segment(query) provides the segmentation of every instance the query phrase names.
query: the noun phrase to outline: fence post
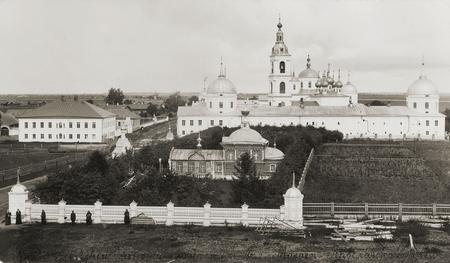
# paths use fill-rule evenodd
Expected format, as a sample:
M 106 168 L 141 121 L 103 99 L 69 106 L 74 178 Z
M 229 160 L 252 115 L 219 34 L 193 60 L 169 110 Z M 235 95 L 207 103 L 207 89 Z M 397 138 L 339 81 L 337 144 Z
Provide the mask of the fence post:
M 32 202 L 29 200 L 28 199 L 25 203 L 25 209 L 24 222 L 32 223 L 31 222 L 31 208 Z
M 170 200 L 169 203 L 167 205 L 167 214 L 166 225 L 168 226 L 172 226 L 174 223 L 174 202 L 173 204 Z
M 369 216 L 369 204 L 368 203 L 364 203 L 364 214 L 367 219 Z
M 432 206 L 432 215 L 433 217 L 437 215 L 437 208 L 436 203 L 433 203 Z
M 241 206 L 242 210 L 241 219 L 241 224 L 246 227 L 249 225 L 248 218 L 248 208 L 249 206 L 245 203 Z
M 285 219 L 285 206 L 283 205 L 281 206 L 280 207 L 280 219 L 283 220 Z
M 398 205 L 398 220 L 401 221 L 402 221 L 403 205 L 404 204 L 400 203 Z
M 210 217 L 211 205 L 208 201 L 206 204 L 205 202 L 204 209 L 204 213 L 203 226 L 208 227 L 211 225 Z
M 130 216 L 131 218 L 137 216 L 137 203 L 133 200 L 130 204 Z
M 94 218 L 93 222 L 96 223 L 101 223 L 102 209 L 102 201 L 101 203 L 98 199 L 94 204 Z
M 335 214 L 335 204 L 336 203 L 332 202 L 330 204 L 330 213 L 333 218 Z
M 59 205 L 58 210 L 58 223 L 62 224 L 65 223 L 65 209 L 66 203 L 62 198 L 60 202 L 59 200 L 58 207 Z

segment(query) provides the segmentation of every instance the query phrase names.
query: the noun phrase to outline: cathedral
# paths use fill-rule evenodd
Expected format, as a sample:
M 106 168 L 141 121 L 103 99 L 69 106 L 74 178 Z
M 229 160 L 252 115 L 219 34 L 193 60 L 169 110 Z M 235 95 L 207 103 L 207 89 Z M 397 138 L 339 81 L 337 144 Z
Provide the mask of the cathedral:
M 198 132 L 215 126 L 238 127 L 242 121 L 241 111 L 249 111 L 248 121 L 251 126 L 264 125 L 280 126 L 287 125 L 297 125 L 323 127 L 329 130 L 338 130 L 344 135 L 344 139 L 357 138 L 386 139 L 410 139 L 441 140 L 445 139 L 445 116 L 439 112 L 439 93 L 434 83 L 427 78 L 423 70 L 418 79 L 413 82 L 406 90 L 406 106 L 368 106 L 358 103 L 358 93 L 356 88 L 350 81 L 349 76 L 346 83 L 342 83 L 340 70 L 332 72 L 329 63 L 327 70 L 320 72 L 313 69 L 309 54 L 306 60 L 306 68 L 297 75 L 292 71 L 291 58 L 288 48 L 284 41 L 284 35 L 280 21 L 277 26 L 276 39 L 270 55 L 270 70 L 268 75 L 269 91 L 265 94 L 261 95 L 255 100 L 246 100 L 238 99 L 236 87 L 227 77 L 222 65 L 218 77 L 207 86 L 199 95 L 199 101 L 190 106 L 183 106 L 178 108 L 177 117 L 177 135 L 182 136 Z

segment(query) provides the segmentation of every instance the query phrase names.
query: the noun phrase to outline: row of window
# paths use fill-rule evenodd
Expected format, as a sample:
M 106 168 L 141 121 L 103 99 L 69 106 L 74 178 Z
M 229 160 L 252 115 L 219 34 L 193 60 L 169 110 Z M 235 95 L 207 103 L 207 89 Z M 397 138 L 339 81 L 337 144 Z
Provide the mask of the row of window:
M 219 102 L 219 107 L 221 110 L 224 106 L 224 103 L 223 102 Z M 212 108 L 213 107 L 213 103 L 211 102 L 209 102 L 209 108 Z M 233 108 L 234 107 L 234 103 L 232 102 L 230 102 L 230 108 Z
M 216 124 L 215 120 L 210 120 L 210 126 L 215 126 Z M 198 126 L 202 126 L 203 125 L 203 121 L 202 120 L 198 120 L 198 122 L 197 120 Z M 194 126 L 194 120 L 189 120 L 189 122 L 190 126 Z M 223 126 L 223 120 L 219 120 L 218 123 L 219 126 Z M 186 120 L 182 120 L 182 126 L 186 126 Z
M 173 166 L 176 172 L 180 174 L 187 173 L 206 173 L 206 169 L 210 170 L 212 165 L 212 162 L 200 161 L 173 161 Z M 223 167 L 222 163 L 216 162 L 214 166 L 214 169 L 215 173 L 220 173 L 220 175 L 223 171 Z
M 61 122 L 57 122 L 55 126 L 57 128 L 65 128 L 65 123 Z M 31 127 L 33 128 L 37 128 L 37 122 L 31 122 Z M 45 122 L 39 122 L 39 127 L 41 128 L 45 128 Z M 48 122 L 47 125 L 48 128 L 52 128 L 53 127 L 53 123 L 52 122 Z M 74 127 L 74 123 L 73 122 L 69 122 L 68 125 L 69 128 L 73 128 Z M 24 122 L 24 126 L 27 130 L 29 127 L 29 122 Z M 95 129 L 96 127 L 96 122 L 92 122 L 91 124 L 91 128 Z M 81 122 L 76 122 L 76 128 L 81 128 Z M 89 128 L 89 124 L 88 122 L 84 122 L 84 128 Z
M 424 107 L 425 105 L 425 109 L 429 109 L 429 102 L 425 102 Z M 416 109 L 417 107 L 417 102 L 413 102 L 413 108 Z
M 24 138 L 28 140 L 31 136 L 31 139 L 37 139 L 37 134 L 24 134 Z M 65 135 L 61 134 L 56 134 L 55 137 L 57 139 L 65 139 Z M 68 139 L 73 139 L 75 138 L 75 134 L 68 134 Z M 91 134 L 91 139 L 95 140 L 96 138 L 96 134 Z M 53 134 L 48 134 L 47 137 L 49 139 L 53 139 Z M 88 134 L 84 134 L 84 138 L 85 140 L 89 139 L 89 135 Z M 81 139 L 81 134 L 76 134 L 76 139 Z M 40 134 L 40 139 L 45 139 L 45 135 L 44 134 Z

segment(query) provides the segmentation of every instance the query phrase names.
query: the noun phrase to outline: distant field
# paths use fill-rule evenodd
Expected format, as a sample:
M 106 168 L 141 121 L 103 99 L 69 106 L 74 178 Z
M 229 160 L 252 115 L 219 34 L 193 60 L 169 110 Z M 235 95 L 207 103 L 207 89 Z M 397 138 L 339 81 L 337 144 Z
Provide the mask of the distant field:
M 291 237 L 281 234 L 274 236 L 260 235 L 252 229 L 217 227 L 181 226 L 166 227 L 162 226 L 87 225 L 51 224 L 44 226 L 36 224 L 0 228 L 0 258 L 5 262 L 161 262 L 247 262 L 251 263 L 308 262 L 389 262 L 393 263 L 408 262 L 447 262 L 450 255 L 450 236 L 442 231 L 433 230 L 423 243 L 416 243 L 416 252 L 409 251 L 406 236 L 391 242 L 352 242 L 332 241 L 324 238 L 324 230 L 311 230 L 311 236 L 306 239 Z

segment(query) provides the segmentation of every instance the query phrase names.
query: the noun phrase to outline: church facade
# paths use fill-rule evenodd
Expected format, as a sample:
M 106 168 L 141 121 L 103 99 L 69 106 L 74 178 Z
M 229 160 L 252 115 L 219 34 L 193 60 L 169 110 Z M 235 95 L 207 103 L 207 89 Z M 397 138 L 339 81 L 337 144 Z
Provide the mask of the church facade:
M 329 64 L 327 70 L 320 72 L 313 70 L 309 54 L 307 58 L 306 68 L 297 75 L 292 72 L 291 56 L 285 43 L 281 23 L 278 23 L 275 43 L 271 51 L 270 60 L 270 70 L 268 77 L 270 91 L 266 94 L 262 95 L 256 100 L 241 100 L 237 98 L 237 90 L 233 83 L 227 78 L 222 66 L 218 78 L 209 84 L 207 88 L 200 93 L 199 101 L 190 106 L 183 106 L 178 108 L 177 135 L 182 136 L 198 132 L 215 126 L 238 127 L 241 123 L 241 110 L 249 110 L 248 120 L 250 125 L 270 125 L 274 126 L 297 125 L 323 127 L 329 130 L 339 130 L 346 139 L 355 138 L 388 139 L 410 139 L 443 140 L 445 136 L 445 116 L 439 112 L 439 93 L 434 83 L 427 78 L 423 71 L 417 80 L 410 85 L 406 92 L 407 106 L 368 106 L 358 103 L 358 93 L 356 87 L 349 80 L 344 84 L 341 80 L 341 71 L 332 72 Z
M 219 150 L 206 149 L 202 149 L 200 135 L 198 139 L 198 144 L 196 149 L 172 149 L 169 156 L 169 163 L 170 169 L 180 175 L 211 176 L 212 179 L 221 179 L 230 180 L 234 178 L 235 168 L 236 163 L 242 154 L 247 153 L 253 158 L 255 165 L 257 176 L 262 179 L 267 179 L 276 171 L 277 167 L 284 157 L 284 153 L 277 149 L 275 144 L 273 148 L 268 146 L 268 141 L 261 136 L 257 131 L 250 128 L 245 116 L 243 116 L 244 119 L 241 125 L 241 128 L 233 132 L 230 136 L 222 138 L 221 144 L 223 149 Z M 246 114 L 249 112 L 242 111 Z

